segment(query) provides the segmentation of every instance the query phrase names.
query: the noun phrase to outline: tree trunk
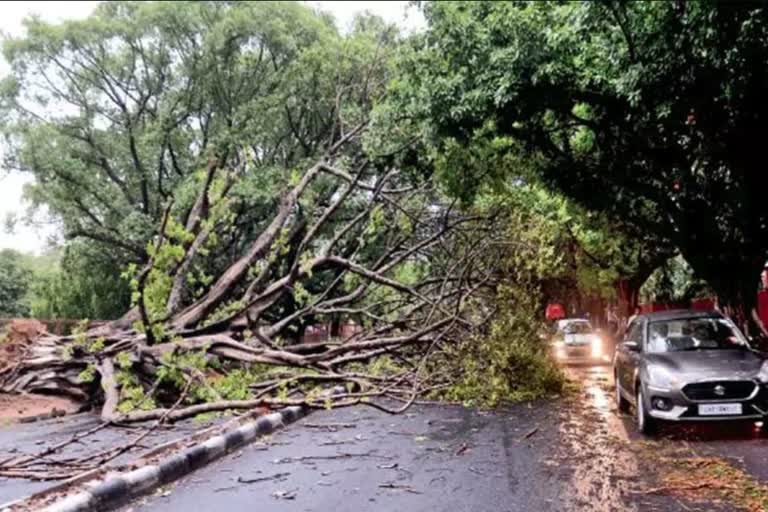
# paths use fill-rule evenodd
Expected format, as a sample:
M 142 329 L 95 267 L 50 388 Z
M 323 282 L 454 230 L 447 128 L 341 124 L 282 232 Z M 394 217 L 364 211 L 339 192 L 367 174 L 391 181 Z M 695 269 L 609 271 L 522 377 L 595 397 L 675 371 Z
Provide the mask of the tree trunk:
M 768 335 L 757 313 L 757 303 L 758 285 L 763 265 L 762 257 L 759 262 L 755 261 L 752 265 L 746 265 L 740 269 L 736 269 L 732 272 L 724 272 L 725 276 L 721 275 L 712 281 L 718 296 L 718 302 L 723 313 L 730 317 L 743 331 L 746 336 L 757 338 L 766 338 Z

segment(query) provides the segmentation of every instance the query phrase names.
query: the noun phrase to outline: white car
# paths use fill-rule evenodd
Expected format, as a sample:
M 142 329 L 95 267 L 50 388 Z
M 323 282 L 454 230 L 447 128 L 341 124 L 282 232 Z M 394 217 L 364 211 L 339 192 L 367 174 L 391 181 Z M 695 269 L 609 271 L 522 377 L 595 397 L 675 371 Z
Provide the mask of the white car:
M 585 319 L 564 319 L 557 322 L 557 332 L 555 336 L 555 354 L 558 359 L 565 359 L 576 358 L 597 359 L 602 357 L 602 340 L 592 327 L 589 321 Z

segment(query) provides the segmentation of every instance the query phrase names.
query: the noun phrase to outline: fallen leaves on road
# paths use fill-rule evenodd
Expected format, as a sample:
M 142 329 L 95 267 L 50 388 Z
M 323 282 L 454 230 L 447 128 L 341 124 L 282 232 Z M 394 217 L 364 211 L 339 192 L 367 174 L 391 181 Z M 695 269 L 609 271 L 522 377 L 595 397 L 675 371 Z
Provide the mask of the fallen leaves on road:
M 732 462 L 716 457 L 684 456 L 679 447 L 661 450 L 657 444 L 654 451 L 641 454 L 647 457 L 654 457 L 662 471 L 661 486 L 639 490 L 643 494 L 662 494 L 675 496 L 693 501 L 726 502 L 739 509 L 751 512 L 765 512 L 768 508 L 768 486 L 761 483 L 742 469 L 734 466 Z

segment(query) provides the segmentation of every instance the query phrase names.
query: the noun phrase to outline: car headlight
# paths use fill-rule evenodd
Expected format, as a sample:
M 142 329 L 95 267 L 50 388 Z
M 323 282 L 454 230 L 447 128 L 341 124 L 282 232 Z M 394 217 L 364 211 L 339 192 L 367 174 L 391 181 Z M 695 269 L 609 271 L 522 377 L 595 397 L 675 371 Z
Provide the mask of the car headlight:
M 595 334 L 591 336 L 591 351 L 593 357 L 598 357 L 602 355 L 602 338 L 598 335 Z
M 659 388 L 670 389 L 680 384 L 680 380 L 665 369 L 657 367 L 651 367 L 648 372 L 649 378 L 649 385 Z
M 757 375 L 758 380 L 759 380 L 763 383 L 768 383 L 768 361 L 764 361 Z

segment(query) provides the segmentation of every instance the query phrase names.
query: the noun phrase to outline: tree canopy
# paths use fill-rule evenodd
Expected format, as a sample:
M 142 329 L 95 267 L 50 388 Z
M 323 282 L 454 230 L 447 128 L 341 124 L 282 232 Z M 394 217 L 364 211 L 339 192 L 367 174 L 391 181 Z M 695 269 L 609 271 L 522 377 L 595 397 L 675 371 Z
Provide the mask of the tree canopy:
M 328 138 L 339 130 L 338 116 L 353 120 L 365 106 L 346 100 L 355 96 L 368 101 L 366 92 L 382 78 L 369 75 L 371 55 L 387 42 L 386 28 L 380 22 L 361 19 L 348 37 L 338 34 L 332 19 L 294 2 L 198 2 L 176 3 L 112 2 L 101 4 L 88 19 L 51 24 L 33 18 L 26 21 L 27 34 L 22 38 L 5 40 L 4 53 L 13 70 L 2 86 L 2 115 L 9 146 L 7 166 L 34 174 L 36 181 L 27 194 L 37 204 L 44 204 L 63 221 L 65 238 L 88 238 L 123 262 L 147 261 L 146 242 L 153 236 L 167 202 L 174 196 L 174 212 L 192 211 L 196 184 L 206 179 L 206 166 L 212 158 L 223 164 L 247 153 L 253 170 L 235 192 L 240 200 L 232 212 L 247 239 L 249 229 L 274 203 L 275 188 L 289 179 L 292 168 L 322 153 Z
M 29 305 L 26 301 L 31 279 L 31 272 L 24 264 L 22 255 L 14 250 L 8 249 L 4 249 L 0 251 L 0 317 L 5 317 L 26 316 L 29 312 Z
M 437 149 L 435 153 L 469 152 L 479 156 L 493 151 L 518 155 L 544 180 L 591 209 L 602 210 L 634 227 L 638 239 L 644 233 L 681 251 L 696 273 L 712 285 L 726 304 L 752 306 L 757 277 L 768 252 L 768 203 L 764 199 L 768 178 L 763 169 L 760 139 L 768 112 L 763 96 L 768 84 L 768 10 L 755 4 L 715 2 L 605 2 L 566 3 L 478 2 L 427 2 L 423 8 L 430 27 L 400 63 L 401 74 L 393 87 L 394 110 L 408 113 L 414 120 L 411 131 Z M 472 184 L 494 177 L 492 172 L 463 164 L 464 160 L 444 157 L 454 181 Z

